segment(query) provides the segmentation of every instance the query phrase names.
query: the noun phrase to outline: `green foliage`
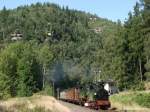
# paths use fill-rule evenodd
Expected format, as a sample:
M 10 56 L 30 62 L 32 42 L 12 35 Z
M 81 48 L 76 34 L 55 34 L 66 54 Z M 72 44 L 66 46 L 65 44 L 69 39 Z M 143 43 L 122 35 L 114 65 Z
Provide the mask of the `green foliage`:
M 7 29 L 7 25 L 0 24 L 0 37 L 4 37 L 2 39 L 3 42 L 10 42 L 10 35 L 14 32 L 18 31 L 19 33 L 23 34 L 23 41 L 34 40 L 36 41 L 37 47 L 34 43 L 34 51 L 35 53 L 42 72 L 43 88 L 47 77 L 51 77 L 50 70 L 50 66 L 53 66 L 52 59 L 56 64 L 58 60 L 62 62 L 66 60 L 72 60 L 74 64 L 75 68 L 79 68 L 76 73 L 74 72 L 68 72 L 64 71 L 66 75 L 70 76 L 64 76 L 61 80 L 58 85 L 65 85 L 64 89 L 67 88 L 68 82 L 72 82 L 71 86 L 73 86 L 80 83 L 80 79 L 83 78 L 83 83 L 86 82 L 87 76 L 92 77 L 93 73 L 86 69 L 88 65 L 91 68 L 96 66 L 93 65 L 100 66 L 100 61 L 99 57 L 95 56 L 101 50 L 102 46 L 102 36 L 96 34 L 92 31 L 90 29 L 94 27 L 89 19 L 92 15 L 80 11 L 72 10 L 68 9 L 67 7 L 62 9 L 58 6 L 53 4 L 46 3 L 44 4 L 34 4 L 36 5 L 18 7 L 17 9 L 11 10 L 3 9 L 0 14 L 1 17 L 0 22 L 1 24 L 2 18 L 5 22 L 9 23 L 9 29 Z M 114 32 L 107 29 L 113 29 L 112 27 L 116 24 L 107 20 L 96 17 L 98 20 L 99 27 L 103 27 L 104 31 L 103 35 L 109 32 Z M 4 19 L 6 14 L 8 19 Z M 23 67 L 27 69 L 25 66 L 20 64 Z M 19 59 L 23 59 L 20 56 Z M 31 71 L 29 69 L 25 71 Z M 20 53 L 20 55 L 24 53 Z M 52 55 L 51 50 L 53 53 Z M 72 77 L 79 77 L 75 78 Z
M 1 90 L 0 95 L 0 99 L 5 98 L 3 97 L 7 98 L 11 97 L 8 84 L 8 81 L 5 81 L 9 79 L 2 73 L 0 73 L 1 80 L 0 83 L 0 92 Z
M 119 42 L 115 44 L 118 47 L 115 47 L 113 53 L 115 52 L 117 53 L 113 56 L 115 57 L 117 56 L 117 58 L 112 58 L 112 60 L 115 59 L 114 64 L 114 68 L 116 65 L 120 65 L 116 70 L 112 70 L 119 72 L 114 74 L 118 74 L 116 78 L 118 80 L 118 84 L 120 88 L 141 89 L 143 89 L 143 85 L 142 83 L 147 77 L 145 73 L 145 72 L 149 72 L 149 48 L 148 29 L 149 27 L 144 23 L 148 20 L 145 18 L 143 22 L 143 19 L 145 15 L 145 13 L 148 17 L 147 11 L 150 10 L 147 8 L 141 9 L 139 2 L 138 4 L 137 2 L 134 8 L 134 12 L 133 13 L 129 13 L 129 17 L 127 21 L 125 23 L 123 28 L 119 29 L 118 28 L 118 33 L 117 35 L 121 37 L 115 42 Z M 147 2 L 146 1 L 142 1 L 145 2 L 142 7 L 148 7 L 146 6 Z M 122 33 L 119 32 L 121 31 Z
M 46 44 L 44 45 L 40 48 L 39 52 L 38 56 L 39 54 L 39 60 L 41 64 L 45 67 L 51 66 L 50 65 L 53 58 L 53 56 L 48 45 Z
M 0 57 L 0 70 L 1 74 L 0 76 L 2 80 L 1 81 L 2 85 L 1 86 L 2 91 L 1 89 L 1 94 L 8 94 L 5 96 L 14 96 L 16 95 L 16 91 L 18 82 L 18 76 L 16 72 L 17 65 L 17 61 L 19 57 L 19 55 L 16 55 L 21 53 L 19 49 L 21 49 L 16 47 L 20 47 L 21 44 L 17 43 L 12 45 L 11 45 L 1 52 Z
M 32 53 L 27 54 L 29 53 L 22 55 L 25 57 L 21 57 L 23 58 L 19 60 L 17 69 L 17 73 L 19 76 L 18 91 L 18 95 L 21 96 L 31 96 L 35 88 L 34 85 L 35 87 L 34 76 L 37 74 L 32 74 L 35 72 L 33 71 L 32 70 L 32 69 L 34 65 L 33 66 L 34 62 L 32 61 L 34 61 L 30 55 Z M 38 68 L 37 69 L 38 71 Z
M 40 64 L 44 64 L 39 62 L 40 60 L 37 58 L 39 53 L 37 53 L 37 52 L 39 48 L 35 48 L 35 45 L 33 45 L 29 42 L 21 43 L 23 42 L 19 42 L 11 44 L 10 45 L 1 51 L 0 58 L 0 79 L 1 77 L 0 85 L 1 83 L 0 88 L 1 92 L 0 93 L 0 97 L 3 98 L 12 97 L 17 95 L 20 96 L 30 96 L 34 93 L 38 91 L 42 90 L 42 69 L 40 65 Z M 50 59 L 51 61 L 51 58 Z
M 46 76 L 49 69 L 50 69 L 50 65 L 52 64 L 51 61 L 52 63 L 53 56 L 48 45 L 46 44 L 42 46 L 39 50 L 38 55 L 38 59 L 42 69 L 43 79 L 43 88 L 44 88 Z M 51 77 L 49 75 L 46 77 Z

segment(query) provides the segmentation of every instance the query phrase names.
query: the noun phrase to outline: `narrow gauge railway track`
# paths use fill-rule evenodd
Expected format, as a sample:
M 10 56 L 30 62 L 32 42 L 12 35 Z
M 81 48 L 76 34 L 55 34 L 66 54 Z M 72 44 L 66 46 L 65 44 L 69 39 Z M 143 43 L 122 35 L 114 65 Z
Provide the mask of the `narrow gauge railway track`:
M 74 104 L 62 101 L 59 100 L 59 103 L 64 106 L 70 109 L 71 112 L 126 112 L 122 110 L 123 111 L 119 111 L 115 108 L 113 108 L 106 110 L 97 110 L 86 108 L 86 107 Z
M 91 109 L 81 106 L 70 103 L 62 101 L 59 101 L 60 104 L 66 106 L 64 107 L 68 107 L 69 108 L 71 112 L 99 112 L 101 111 Z

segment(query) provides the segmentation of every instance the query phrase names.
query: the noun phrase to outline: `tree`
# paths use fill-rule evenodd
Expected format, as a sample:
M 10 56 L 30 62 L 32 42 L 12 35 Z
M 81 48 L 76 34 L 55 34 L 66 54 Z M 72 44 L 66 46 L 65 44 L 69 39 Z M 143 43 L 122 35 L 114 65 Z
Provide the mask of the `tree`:
M 25 45 L 27 44 L 23 45 L 25 46 L 24 51 L 22 55 L 21 59 L 19 59 L 17 66 L 17 72 L 19 80 L 18 85 L 18 90 L 17 92 L 19 96 L 30 96 L 34 93 L 42 89 L 42 76 L 39 65 L 37 62 L 34 52 L 31 50 L 33 50 L 31 46 L 29 44 Z
M 28 43 L 17 42 L 8 45 L 1 51 L 0 56 L 0 80 L 1 78 L 0 85 L 0 91 L 1 89 L 0 96 L 2 98 L 13 97 L 17 95 L 22 96 L 29 96 L 38 91 L 42 89 L 42 75 L 39 62 L 38 62 L 37 58 L 36 49 L 35 45 L 31 44 L 30 42 Z
M 143 50 L 144 44 L 144 39 L 142 35 L 141 29 L 142 23 L 142 18 L 141 13 L 139 7 L 139 5 L 138 2 L 134 8 L 134 15 L 133 15 L 130 13 L 129 19 L 127 21 L 125 25 L 125 29 L 124 36 L 126 38 L 126 42 L 127 44 L 126 48 L 124 52 L 126 60 L 125 61 L 125 72 L 127 77 L 128 83 L 128 85 L 132 85 L 135 83 L 138 83 L 140 80 L 142 83 L 143 79 L 144 69 L 144 64 L 145 62 L 143 53 L 144 49 Z M 131 88 L 133 86 L 129 87 Z
M 3 94 L 2 97 L 13 96 L 17 95 L 16 94 L 18 81 L 18 76 L 16 72 L 17 65 L 17 61 L 19 56 L 19 54 L 21 54 L 20 50 L 19 49 L 21 48 L 20 44 L 16 44 L 18 43 L 14 44 L 13 44 L 9 46 L 3 50 L 1 51 L 0 58 L 0 74 L 1 84 L 2 84 L 0 88 L 1 90 L 1 94 Z
M 8 25 L 8 19 L 7 19 L 9 15 L 9 11 L 7 10 L 5 6 L 4 5 L 3 9 L 0 14 L 0 19 L 1 23 L 0 24 L 0 39 L 3 40 L 6 38 L 6 33 L 8 30 L 6 26 Z
M 33 92 L 33 90 L 35 89 L 34 85 L 35 87 L 35 83 L 33 79 L 33 74 L 31 72 L 32 65 L 32 61 L 33 61 L 31 57 L 31 60 L 29 56 L 28 58 L 26 55 L 24 55 L 25 57 L 19 60 L 18 65 L 17 72 L 19 76 L 18 90 L 17 92 L 19 96 L 31 96 Z
M 39 56 L 38 59 L 40 63 L 42 69 L 43 79 L 43 89 L 45 86 L 45 78 L 47 74 L 50 67 L 51 61 L 52 63 L 53 56 L 48 45 L 46 44 L 44 45 L 39 49 L 38 56 Z
M 150 56 L 150 51 L 149 53 L 150 49 L 149 47 L 150 43 L 150 37 L 149 39 L 150 33 L 150 1 L 148 0 L 141 0 L 141 3 L 144 8 L 143 7 L 142 14 L 143 23 L 142 27 L 142 31 L 144 38 L 144 54 L 146 59 L 145 70 L 146 68 L 145 76 L 148 81 L 150 76 L 149 74 L 150 74 L 149 66 L 150 68 L 150 60 L 149 62 Z

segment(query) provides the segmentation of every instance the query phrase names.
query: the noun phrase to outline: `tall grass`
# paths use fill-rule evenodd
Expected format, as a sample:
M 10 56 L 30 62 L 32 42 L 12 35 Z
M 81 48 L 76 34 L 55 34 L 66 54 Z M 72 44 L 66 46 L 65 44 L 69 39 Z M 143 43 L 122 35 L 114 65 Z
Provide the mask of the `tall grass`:
M 125 105 L 130 105 L 130 106 L 135 104 L 140 106 L 143 107 L 150 108 L 150 93 L 146 93 L 142 92 L 144 93 L 140 92 L 130 92 L 132 93 L 120 94 L 114 95 L 110 97 L 110 98 L 112 102 L 116 102 L 121 103 Z

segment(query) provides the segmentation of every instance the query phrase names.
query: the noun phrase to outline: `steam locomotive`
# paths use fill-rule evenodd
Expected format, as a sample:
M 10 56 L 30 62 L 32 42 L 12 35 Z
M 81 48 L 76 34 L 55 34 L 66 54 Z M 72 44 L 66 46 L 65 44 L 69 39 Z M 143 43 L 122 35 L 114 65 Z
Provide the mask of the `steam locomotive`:
M 61 91 L 59 95 L 59 99 L 67 102 L 76 104 L 87 107 L 93 109 L 107 109 L 111 107 L 111 104 L 109 100 L 109 96 L 108 92 L 104 89 L 104 83 L 93 83 L 91 84 L 86 85 L 83 87 L 76 87 L 70 88 L 66 90 Z

